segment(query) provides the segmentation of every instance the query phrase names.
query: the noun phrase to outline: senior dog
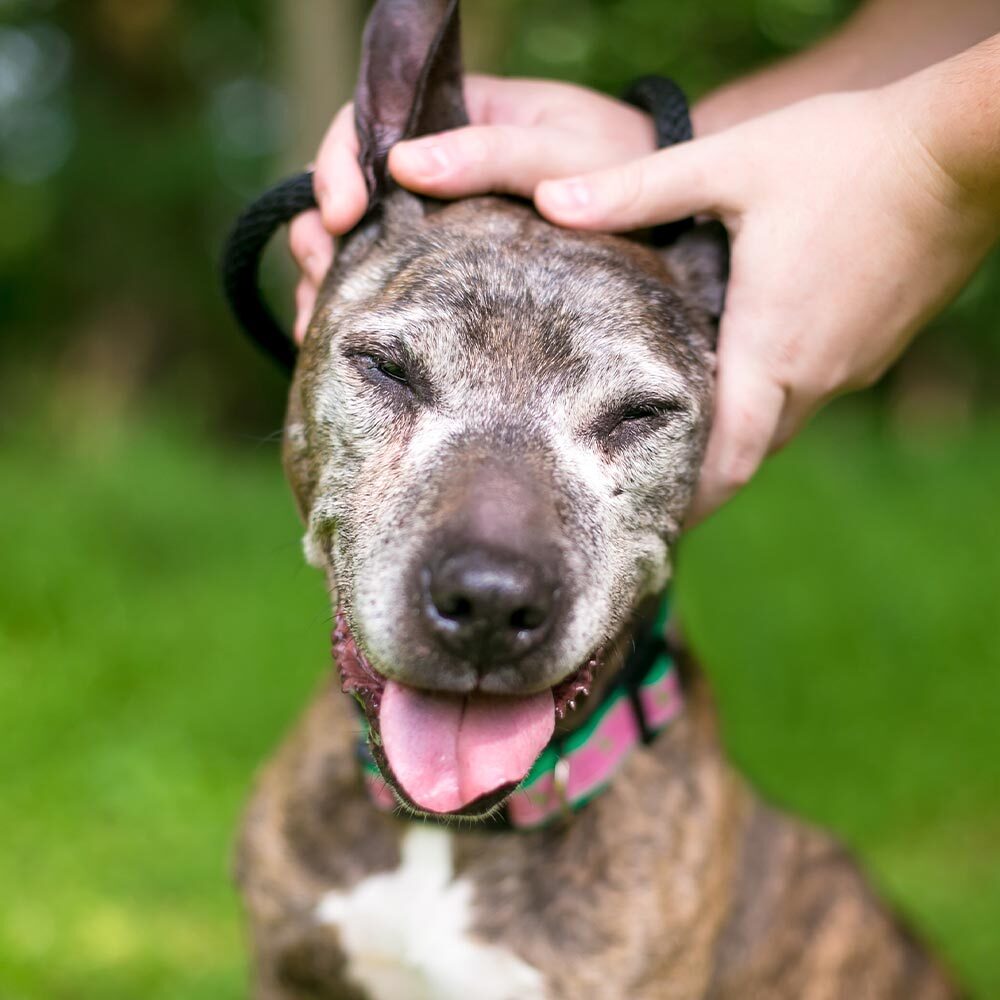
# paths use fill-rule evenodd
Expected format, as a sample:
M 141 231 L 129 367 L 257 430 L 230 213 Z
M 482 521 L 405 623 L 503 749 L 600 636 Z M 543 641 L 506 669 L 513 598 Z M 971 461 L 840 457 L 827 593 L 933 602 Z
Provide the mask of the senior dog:
M 464 124 L 456 2 L 378 0 L 366 29 L 356 108 L 362 166 L 372 200 L 363 223 L 341 243 L 296 365 L 285 430 L 285 466 L 304 522 L 308 560 L 325 573 L 334 607 L 336 682 L 324 688 L 260 779 L 242 831 L 237 874 L 250 916 L 258 999 L 339 998 L 466 1000 L 701 998 L 835 1000 L 944 998 L 956 994 L 935 961 L 878 900 L 849 856 L 830 837 L 762 804 L 725 759 L 707 686 L 684 649 L 663 646 L 663 593 L 672 574 L 671 556 L 693 490 L 711 419 L 715 341 L 728 264 L 724 232 L 716 225 L 693 226 L 664 249 L 627 239 L 558 229 L 515 200 L 487 196 L 443 205 L 404 192 L 386 174 L 387 149 L 402 138 Z

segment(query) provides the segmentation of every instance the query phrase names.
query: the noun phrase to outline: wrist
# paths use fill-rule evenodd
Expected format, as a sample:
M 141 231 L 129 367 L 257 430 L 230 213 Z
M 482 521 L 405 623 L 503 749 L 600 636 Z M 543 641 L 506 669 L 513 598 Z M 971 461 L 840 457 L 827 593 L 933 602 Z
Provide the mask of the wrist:
M 853 44 L 845 28 L 808 49 L 719 87 L 702 98 L 691 111 L 696 135 L 702 136 L 722 130 L 752 118 L 820 94 L 867 88 L 874 85 L 875 81 L 868 78 L 863 49 Z
M 1000 73 L 1000 34 L 965 52 L 883 89 L 884 96 L 914 140 L 931 168 L 939 173 L 947 197 L 962 210 L 981 217 L 995 235 L 1000 233 L 1000 92 L 995 85 Z

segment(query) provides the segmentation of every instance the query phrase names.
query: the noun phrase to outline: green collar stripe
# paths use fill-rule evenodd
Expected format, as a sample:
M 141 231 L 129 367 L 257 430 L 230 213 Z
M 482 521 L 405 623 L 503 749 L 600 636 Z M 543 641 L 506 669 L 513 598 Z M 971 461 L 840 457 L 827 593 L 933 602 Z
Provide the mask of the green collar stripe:
M 661 682 L 674 667 L 673 659 L 665 651 L 657 657 L 645 678 L 640 682 L 640 687 L 651 687 Z

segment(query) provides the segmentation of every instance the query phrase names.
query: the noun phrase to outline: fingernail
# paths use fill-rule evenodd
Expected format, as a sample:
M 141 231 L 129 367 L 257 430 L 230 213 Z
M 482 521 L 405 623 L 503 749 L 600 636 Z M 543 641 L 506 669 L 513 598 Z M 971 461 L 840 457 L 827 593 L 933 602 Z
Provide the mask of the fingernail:
M 425 177 L 439 176 L 448 172 L 451 166 L 450 160 L 446 150 L 439 143 L 418 142 L 402 145 L 399 149 L 399 153 L 404 156 L 410 170 Z
M 573 180 L 546 183 L 545 197 L 553 207 L 573 211 L 586 207 L 590 203 L 591 193 L 588 185 L 581 180 Z

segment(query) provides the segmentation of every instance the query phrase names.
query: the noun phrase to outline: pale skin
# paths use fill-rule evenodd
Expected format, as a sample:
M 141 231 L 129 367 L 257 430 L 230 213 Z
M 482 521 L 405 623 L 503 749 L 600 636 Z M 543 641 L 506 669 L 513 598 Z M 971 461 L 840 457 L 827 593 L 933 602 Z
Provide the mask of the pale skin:
M 839 394 L 872 384 L 900 354 L 920 328 L 952 299 L 1000 236 L 1000 33 L 1000 0 L 872 0 L 835 34 L 808 52 L 709 94 L 693 111 L 696 140 L 658 153 L 648 117 L 619 102 L 569 84 L 470 76 L 465 85 L 472 126 L 394 146 L 388 163 L 393 176 L 405 187 L 444 199 L 498 190 L 532 198 L 541 214 L 562 226 L 624 232 L 694 214 L 720 217 L 732 240 L 731 276 L 719 335 L 716 413 L 690 522 L 707 516 L 752 478 L 763 459 L 786 443 L 821 405 Z M 296 336 L 303 337 L 320 283 L 332 260 L 332 235 L 348 231 L 364 212 L 366 196 L 357 161 L 352 109 L 347 105 L 332 123 L 317 157 L 315 186 L 322 211 L 303 214 L 291 224 L 290 245 L 303 273 L 297 292 Z

